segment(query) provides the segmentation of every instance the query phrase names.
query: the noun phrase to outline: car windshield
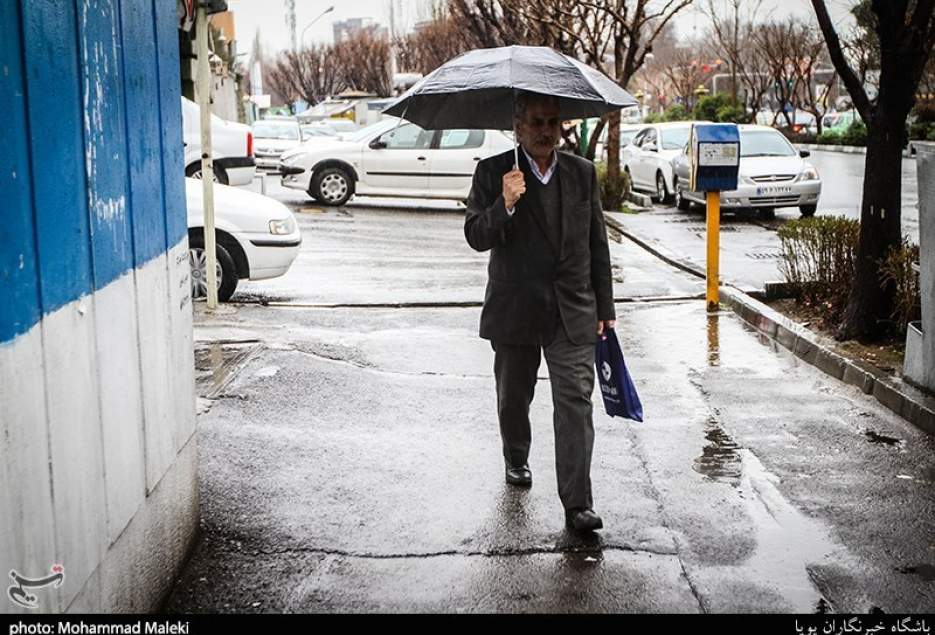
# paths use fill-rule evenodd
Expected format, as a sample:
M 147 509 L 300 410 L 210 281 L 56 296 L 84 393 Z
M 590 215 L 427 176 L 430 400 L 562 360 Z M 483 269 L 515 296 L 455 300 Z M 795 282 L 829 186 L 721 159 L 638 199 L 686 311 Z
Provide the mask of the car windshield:
M 667 150 L 679 150 L 684 147 L 689 138 L 691 127 L 677 128 L 666 128 L 660 130 L 662 143 L 662 149 Z
M 793 147 L 780 132 L 768 130 L 752 131 L 746 131 L 740 130 L 741 157 L 778 156 L 795 156 L 796 152 Z
M 395 120 L 383 120 L 363 128 L 352 134 L 345 135 L 345 138 L 352 142 L 359 142 L 367 140 L 371 135 L 380 133 L 391 128 L 395 125 Z
M 258 121 L 253 126 L 253 133 L 255 137 L 260 138 L 287 140 L 299 140 L 299 127 L 294 123 L 286 122 L 264 121 Z
M 337 136 L 337 133 L 331 129 L 323 126 L 303 126 L 301 129 L 304 137 L 333 137 Z

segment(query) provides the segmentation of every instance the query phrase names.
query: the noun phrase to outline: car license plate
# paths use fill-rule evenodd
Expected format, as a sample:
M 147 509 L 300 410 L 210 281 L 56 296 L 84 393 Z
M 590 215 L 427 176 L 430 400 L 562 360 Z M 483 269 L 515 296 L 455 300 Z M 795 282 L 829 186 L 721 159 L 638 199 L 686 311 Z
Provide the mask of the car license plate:
M 757 187 L 757 195 L 770 194 L 792 193 L 793 189 L 791 186 L 767 186 L 763 187 Z

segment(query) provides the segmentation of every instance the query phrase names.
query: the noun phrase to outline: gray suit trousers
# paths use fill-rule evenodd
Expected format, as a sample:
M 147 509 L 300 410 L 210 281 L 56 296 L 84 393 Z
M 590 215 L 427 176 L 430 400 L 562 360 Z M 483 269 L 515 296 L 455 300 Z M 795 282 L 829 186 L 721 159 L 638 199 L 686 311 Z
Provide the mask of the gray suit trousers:
M 559 496 L 565 509 L 592 508 L 590 469 L 594 438 L 591 398 L 594 386 L 594 344 L 577 345 L 569 341 L 564 329 L 559 325 L 553 342 L 546 346 L 517 346 L 491 342 L 495 352 L 494 368 L 497 386 L 498 412 L 504 457 L 507 466 L 518 467 L 527 463 L 531 441 L 529 407 L 533 398 L 541 351 L 547 362 L 552 390 L 557 479 Z

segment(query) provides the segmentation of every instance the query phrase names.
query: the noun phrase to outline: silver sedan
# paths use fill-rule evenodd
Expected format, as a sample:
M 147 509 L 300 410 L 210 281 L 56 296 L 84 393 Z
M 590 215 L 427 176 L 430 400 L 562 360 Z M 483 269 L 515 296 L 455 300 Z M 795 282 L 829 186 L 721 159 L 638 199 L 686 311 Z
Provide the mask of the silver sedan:
M 737 190 L 721 192 L 721 207 L 728 209 L 756 208 L 765 217 L 773 217 L 775 208 L 786 207 L 798 207 L 803 217 L 813 216 L 816 210 L 821 188 L 821 181 L 816 168 L 804 159 L 810 155 L 808 151 L 799 151 L 778 131 L 767 126 L 751 125 L 739 125 L 741 155 Z M 689 146 L 685 145 L 682 152 L 673 159 L 674 185 L 676 206 L 681 210 L 688 210 L 692 203 L 705 204 L 705 192 L 690 191 L 690 167 Z

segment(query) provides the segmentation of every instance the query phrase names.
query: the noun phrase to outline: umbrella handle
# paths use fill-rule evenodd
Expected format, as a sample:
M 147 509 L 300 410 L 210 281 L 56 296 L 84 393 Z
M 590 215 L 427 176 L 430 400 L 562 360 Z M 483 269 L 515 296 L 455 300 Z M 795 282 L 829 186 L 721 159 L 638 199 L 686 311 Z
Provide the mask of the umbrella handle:
M 514 144 L 514 170 L 518 169 L 518 138 L 515 123 L 515 116 L 510 118 L 512 118 L 513 122 Z M 517 92 L 516 89 L 513 89 L 512 94 L 512 100 L 513 104 L 511 112 L 515 115 L 516 109 L 516 96 Z

